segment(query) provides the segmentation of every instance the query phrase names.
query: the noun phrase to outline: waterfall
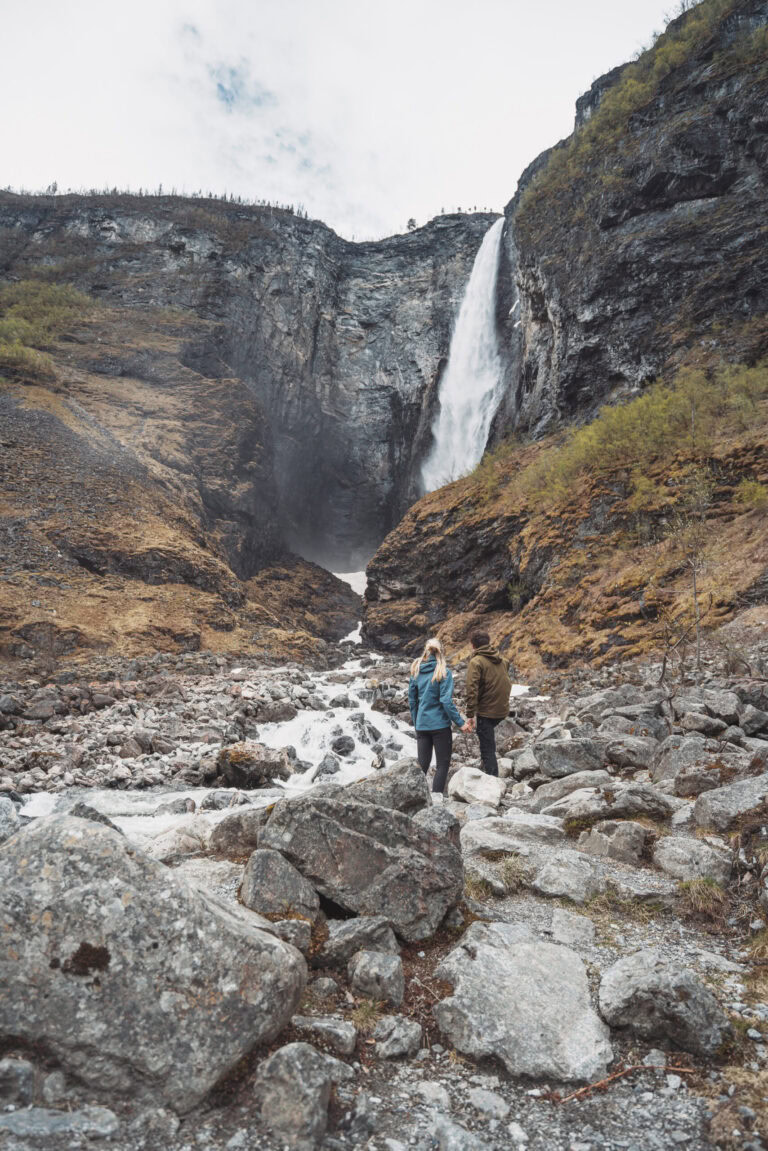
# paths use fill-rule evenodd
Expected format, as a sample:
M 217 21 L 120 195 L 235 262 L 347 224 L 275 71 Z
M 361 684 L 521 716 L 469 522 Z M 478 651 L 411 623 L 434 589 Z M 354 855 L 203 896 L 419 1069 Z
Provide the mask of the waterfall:
M 501 398 L 501 370 L 495 324 L 495 299 L 500 245 L 504 221 L 501 217 L 487 232 L 478 251 L 460 309 L 450 347 L 448 364 L 440 385 L 439 408 L 432 430 L 434 441 L 432 448 L 422 467 L 422 484 L 425 492 L 429 492 L 465 474 L 476 466 L 484 452 L 491 423 Z

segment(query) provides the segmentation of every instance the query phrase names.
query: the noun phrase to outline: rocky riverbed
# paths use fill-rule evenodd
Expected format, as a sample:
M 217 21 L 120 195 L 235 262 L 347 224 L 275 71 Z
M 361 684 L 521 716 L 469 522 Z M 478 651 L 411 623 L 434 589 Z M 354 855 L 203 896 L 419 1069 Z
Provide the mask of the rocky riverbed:
M 475 738 L 457 736 L 447 801 L 437 807 L 416 764 L 407 705 L 407 665 L 348 643 L 326 667 L 233 665 L 203 653 L 102 664 L 53 679 L 0 684 L 0 1040 L 0 1146 L 26 1147 L 221 1148 L 550 1149 L 764 1147 L 768 1056 L 767 912 L 768 684 L 754 679 L 714 678 L 659 687 L 648 669 L 617 669 L 517 688 L 510 718 L 499 727 L 500 779 L 480 773 Z

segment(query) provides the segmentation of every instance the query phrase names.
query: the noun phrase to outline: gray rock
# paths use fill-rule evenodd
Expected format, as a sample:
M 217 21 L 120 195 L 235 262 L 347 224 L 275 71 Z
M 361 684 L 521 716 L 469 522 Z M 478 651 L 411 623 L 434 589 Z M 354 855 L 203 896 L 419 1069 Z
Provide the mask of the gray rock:
M 247 798 L 242 791 L 235 789 L 213 789 L 208 791 L 199 804 L 201 811 L 217 811 L 226 809 L 235 808 L 248 802 Z
M 275 779 L 284 780 L 288 779 L 292 771 L 287 755 L 282 751 L 277 751 L 256 742 L 244 741 L 221 748 L 217 756 L 216 764 L 219 775 L 223 782 L 230 787 L 248 790 L 271 786 Z
M 595 789 L 615 784 L 614 778 L 605 770 L 577 772 L 541 786 L 536 789 L 530 803 L 530 810 L 539 813 L 565 796 L 574 791 L 585 789 Z
M 342 1062 L 318 1051 L 309 1044 L 297 1041 L 280 1048 L 259 1065 L 254 1088 L 255 1095 L 261 1109 L 262 1121 L 282 1143 L 299 1151 L 313 1151 L 321 1142 L 326 1130 L 329 1099 L 332 1085 L 354 1078 L 354 1073 Z
M 726 731 L 727 725 L 721 720 L 709 715 L 693 712 L 684 714 L 679 724 L 685 732 L 698 732 L 706 736 L 715 737 Z
M 101 824 L 111 829 L 120 834 L 124 833 L 105 815 L 86 803 L 81 802 L 77 802 L 66 813 L 67 815 Z
M 494 945 L 489 942 L 462 944 L 455 948 L 437 968 L 436 976 L 453 984 L 455 992 L 432 1009 L 441 1031 L 459 1051 L 474 1058 L 495 1057 L 502 1062 L 510 1074 L 567 1081 L 590 1080 L 601 1077 L 612 1056 L 608 1030 L 591 1007 L 586 970 L 580 958 L 566 947 L 536 941 Z
M 320 779 L 338 774 L 340 767 L 340 762 L 339 758 L 331 753 L 327 753 L 320 762 L 317 771 L 316 778 Z
M 293 913 L 314 922 L 318 916 L 320 907 L 317 892 L 301 873 L 278 852 L 270 849 L 257 849 L 251 856 L 245 868 L 240 891 L 240 899 L 245 906 L 266 916 L 275 915 L 283 916 Z
M 757 708 L 750 704 L 746 704 L 742 711 L 739 723 L 741 728 L 746 736 L 755 736 L 768 732 L 768 712 Z
M 765 815 L 767 810 L 766 803 L 768 796 L 768 772 L 759 776 L 738 781 L 704 793 L 697 798 L 694 808 L 694 820 L 699 827 L 711 827 L 718 831 L 727 831 L 743 818 L 754 819 Z
M 702 763 L 706 763 L 709 757 L 704 737 L 700 735 L 678 735 L 674 734 L 667 737 L 659 746 L 653 758 L 652 771 L 653 781 L 657 783 L 668 779 L 673 781 L 682 769 Z
M 606 876 L 598 864 L 574 851 L 561 851 L 537 870 L 530 884 L 531 889 L 538 894 L 554 898 L 567 898 L 576 903 L 583 903 L 606 890 L 607 886 Z
M 420 1049 L 423 1031 L 421 1025 L 414 1021 L 398 1016 L 384 1016 L 377 1023 L 372 1036 L 376 1043 L 374 1053 L 377 1058 L 384 1059 L 389 1059 L 414 1056 Z
M 277 921 L 264 921 L 260 926 L 274 934 L 302 952 L 305 958 L 308 954 L 312 943 L 312 925 L 308 921 L 301 919 L 284 919 Z
M 466 766 L 459 769 L 451 778 L 448 785 L 448 793 L 450 797 L 468 803 L 482 803 L 497 809 L 506 790 L 506 784 L 504 780 L 487 774 L 478 768 Z
M 598 823 L 588 831 L 583 832 L 579 837 L 578 846 L 582 850 L 598 856 L 614 859 L 632 864 L 638 863 L 645 854 L 651 835 L 650 831 L 641 824 L 630 821 L 619 821 L 607 820 Z
M 84 1136 L 88 1138 L 107 1138 L 116 1134 L 120 1127 L 118 1117 L 105 1107 L 87 1106 L 79 1110 L 72 1111 L 52 1110 L 36 1107 L 0 1115 L 0 1134 L 5 1133 L 32 1140 L 42 1146 L 51 1138 L 69 1136 Z
M 475 1109 L 488 1117 L 500 1120 L 506 1118 L 510 1110 L 510 1105 L 498 1093 L 479 1087 L 472 1087 L 468 1093 L 469 1102 Z
M 463 870 L 460 852 L 451 843 L 416 823 L 403 813 L 372 804 L 352 801 L 343 793 L 332 798 L 313 794 L 279 803 L 259 837 L 259 846 L 276 848 L 292 862 L 322 895 L 359 914 L 386 916 L 400 936 L 411 942 L 431 937 L 450 907 L 457 903 L 463 889 Z
M 67 1093 L 65 1076 L 59 1071 L 54 1071 L 45 1076 L 41 1089 L 41 1096 L 44 1103 L 53 1106 L 59 1105 L 65 1100 Z
M 0 916 L 4 945 L 0 960 L 0 1039 L 40 1046 L 55 1056 L 62 1068 L 101 1092 L 154 1096 L 181 1111 L 188 1110 L 256 1044 L 271 1041 L 292 1015 L 304 986 L 306 968 L 300 953 L 248 922 L 250 913 L 206 897 L 110 829 L 65 815 L 38 820 L 0 848 Z
M 439 1151 L 487 1151 L 487 1144 L 480 1138 L 461 1125 L 456 1123 L 444 1116 L 437 1116 L 430 1122 L 429 1129 Z M 436 1146 L 434 1141 L 431 1146 Z
M 516 852 L 522 844 L 554 845 L 565 842 L 565 833 L 562 820 L 546 815 L 514 812 L 507 816 L 469 822 L 461 829 L 460 838 L 463 853 L 468 856 L 499 852 Z
M 724 886 L 730 878 L 732 863 L 731 853 L 726 844 L 687 837 L 662 836 L 656 844 L 653 853 L 653 863 L 667 874 L 682 881 L 688 881 L 703 878 L 711 879 Z
M 292 1017 L 291 1025 L 297 1032 L 305 1032 L 308 1041 L 319 1041 L 325 1043 L 334 1052 L 339 1055 L 350 1055 L 354 1052 L 357 1040 L 357 1030 L 354 1025 L 338 1016 L 297 1016 Z
M 658 745 L 655 738 L 651 738 L 625 734 L 612 739 L 605 747 L 605 760 L 621 769 L 630 770 L 646 768 L 650 766 L 655 752 Z
M 591 946 L 594 942 L 596 929 L 594 923 L 584 915 L 577 914 L 560 908 L 555 908 L 552 914 L 551 933 L 555 942 L 571 946 Z
M 250 856 L 257 847 L 260 832 L 266 824 L 272 812 L 273 807 L 240 807 L 223 817 L 212 830 L 209 841 L 209 846 L 212 852 L 230 856 Z
M 27 1060 L 20 1058 L 7 1057 L 0 1060 L 0 1103 L 25 1104 L 31 1102 L 34 1096 L 35 1084 L 35 1071 L 33 1065 Z
M 339 756 L 346 757 L 352 754 L 355 748 L 355 740 L 350 736 L 346 735 L 342 735 L 337 737 L 331 742 L 331 746 L 334 752 Z
M 389 921 L 384 916 L 362 916 L 347 920 L 331 920 L 327 921 L 328 937 L 312 962 L 317 966 L 323 968 L 344 968 L 352 957 L 358 952 L 364 950 L 399 955 L 400 949 Z
M 621 958 L 603 975 L 599 993 L 600 1014 L 613 1027 L 625 1027 L 645 1039 L 665 1038 L 680 1048 L 705 1057 L 715 1056 L 732 1031 L 726 1016 L 712 994 L 687 970 L 678 963 L 669 961 L 658 951 L 650 950 Z
M 427 778 L 415 759 L 399 760 L 379 771 L 374 775 L 348 785 L 345 790 L 345 794 L 356 801 L 373 804 L 408 814 L 413 814 L 431 806 L 431 800 Z
M 536 743 L 534 750 L 539 772 L 553 780 L 576 772 L 597 770 L 603 767 L 604 760 L 600 747 L 595 741 L 588 739 L 570 739 L 566 740 L 548 740 Z
M 398 1006 L 402 1003 L 405 987 L 402 962 L 399 956 L 371 951 L 360 951 L 350 959 L 347 969 L 351 990 L 355 993 Z
M 0 795 L 0 843 L 4 842 L 18 831 L 20 823 L 16 807 L 12 801 L 8 797 Z
M 693 798 L 707 791 L 715 789 L 723 785 L 723 775 L 720 762 L 686 766 L 679 771 L 674 780 L 674 794 L 679 797 Z
M 332 998 L 338 995 L 339 991 L 339 986 L 333 978 L 320 976 L 314 979 L 310 985 L 309 990 L 316 998 L 327 999 Z
M 448 1113 L 451 1109 L 451 1101 L 450 1096 L 447 1090 L 442 1084 L 431 1081 L 422 1081 L 415 1084 L 415 1091 L 423 1100 L 427 1105 L 435 1107 Z
M 437 804 L 421 810 L 412 817 L 415 824 L 426 829 L 447 841 L 460 850 L 460 838 L 461 824 L 452 811 L 442 804 Z
M 539 769 L 538 761 L 532 748 L 527 748 L 514 756 L 513 765 L 513 772 L 515 779 L 522 780 L 537 773 Z

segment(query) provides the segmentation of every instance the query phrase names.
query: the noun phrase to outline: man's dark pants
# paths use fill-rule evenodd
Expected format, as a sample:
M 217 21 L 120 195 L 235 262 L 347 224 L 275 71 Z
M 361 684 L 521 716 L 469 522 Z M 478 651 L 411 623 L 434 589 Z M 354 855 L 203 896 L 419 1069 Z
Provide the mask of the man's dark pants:
M 498 776 L 498 767 L 495 742 L 495 729 L 502 720 L 477 716 L 476 723 L 476 729 L 480 747 L 481 765 L 483 771 L 492 776 Z

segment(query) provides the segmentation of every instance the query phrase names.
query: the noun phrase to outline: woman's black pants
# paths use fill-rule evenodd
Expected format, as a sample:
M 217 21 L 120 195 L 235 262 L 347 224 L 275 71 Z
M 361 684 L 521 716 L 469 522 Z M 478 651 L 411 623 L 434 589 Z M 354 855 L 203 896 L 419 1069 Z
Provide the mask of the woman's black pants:
M 445 786 L 452 753 L 452 731 L 450 727 L 436 730 L 416 732 L 418 762 L 425 775 L 430 767 L 433 749 L 436 757 L 436 773 L 433 780 L 432 791 L 443 793 Z

